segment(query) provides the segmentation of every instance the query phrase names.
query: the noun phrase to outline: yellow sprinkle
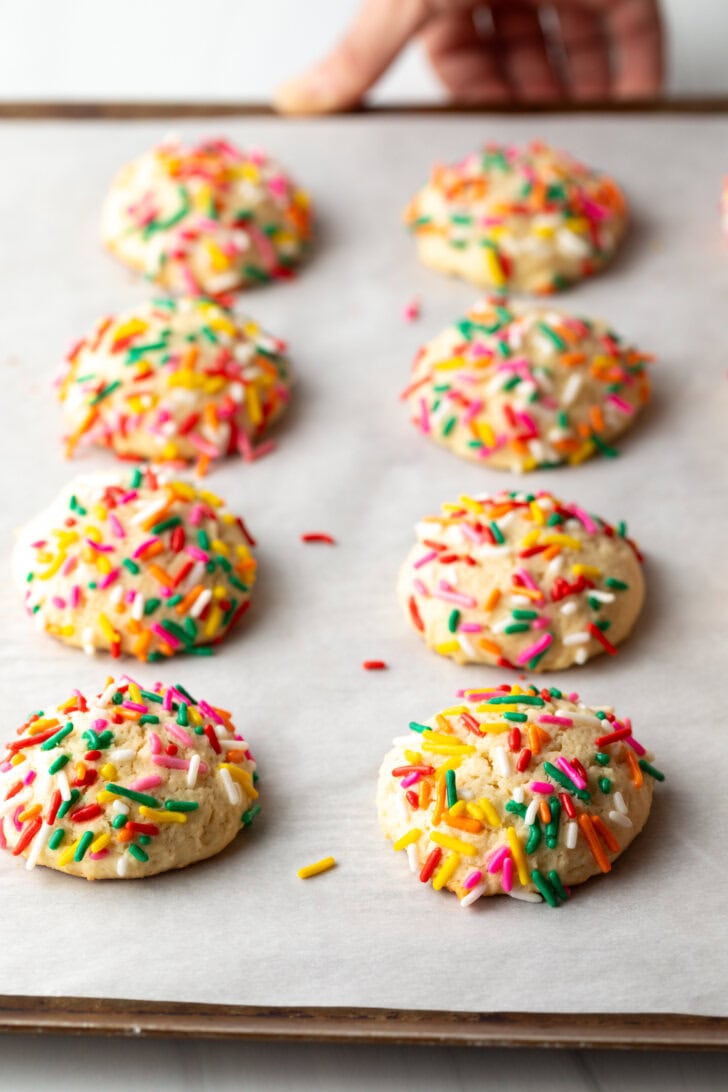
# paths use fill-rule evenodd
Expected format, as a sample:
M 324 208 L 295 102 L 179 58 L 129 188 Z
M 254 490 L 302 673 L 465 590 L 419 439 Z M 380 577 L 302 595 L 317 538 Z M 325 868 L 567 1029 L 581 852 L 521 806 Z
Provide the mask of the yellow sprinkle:
M 460 859 L 457 853 L 453 852 L 448 855 L 435 874 L 432 881 L 432 886 L 434 890 L 441 890 L 442 888 L 453 875 L 460 863 Z
M 541 533 L 537 528 L 533 528 L 522 539 L 520 543 L 521 548 L 527 549 L 534 545 L 539 541 Z
M 93 841 L 89 847 L 90 853 L 95 853 L 99 852 L 107 846 L 111 840 L 111 835 L 107 832 L 101 834 Z
M 467 856 L 474 856 L 476 853 L 476 847 L 453 836 L 442 833 L 438 831 L 433 831 L 430 835 L 430 840 L 436 844 L 460 854 Z
M 473 745 L 459 745 L 451 744 L 423 743 L 422 752 L 444 755 L 465 756 L 475 753 L 476 749 Z
M 214 604 L 212 608 L 204 630 L 205 636 L 210 637 L 216 633 L 221 623 L 223 615 L 221 610 L 218 604 Z
M 482 441 L 486 447 L 494 447 L 496 440 L 495 433 L 491 425 L 483 420 L 474 424 L 474 430 L 478 439 Z
M 480 725 L 481 734 L 499 734 L 507 731 L 514 726 L 507 721 L 482 721 Z M 493 712 L 491 710 L 484 709 L 479 706 L 475 708 L 477 712 Z
M 335 858 L 331 856 L 322 859 L 316 862 L 298 869 L 297 874 L 300 879 L 307 879 L 331 869 L 336 865 Z
M 434 370 L 453 370 L 462 367 L 464 363 L 464 358 L 461 356 L 455 356 L 434 364 Z
M 162 810 L 152 808 L 145 805 L 139 805 L 139 813 L 146 818 L 158 823 L 186 823 L 187 817 L 185 813 Z
M 404 754 L 406 759 L 409 764 L 414 765 L 421 763 L 421 753 L 407 749 L 405 749 Z
M 211 542 L 212 549 L 217 553 L 225 556 L 229 556 L 229 549 L 228 545 L 218 538 L 214 538 Z
M 495 287 L 502 287 L 507 282 L 500 262 L 494 250 L 490 247 L 483 247 L 483 254 L 488 276 Z
M 601 570 L 597 567 L 585 564 L 575 564 L 571 566 L 573 575 L 582 575 L 591 577 L 600 578 L 602 574 Z
M 59 855 L 57 859 L 57 863 L 58 867 L 64 867 L 71 862 L 82 838 L 79 837 L 75 842 L 65 848 Z
M 36 803 L 23 811 L 18 817 L 20 822 L 24 822 L 28 819 L 34 817 L 40 813 L 42 809 L 41 803 Z
M 460 648 L 459 642 L 454 640 L 452 641 L 445 642 L 435 646 L 435 651 L 441 655 L 448 655 L 459 650 Z
M 486 798 L 480 798 L 477 803 L 486 821 L 493 827 L 498 828 L 502 826 L 501 820 L 492 802 Z
M 98 618 L 98 625 L 103 635 L 110 644 L 119 640 L 118 636 L 107 616 L 103 613 L 99 613 Z
M 116 767 L 113 763 L 107 763 L 101 768 L 100 773 L 105 780 L 114 782 L 118 775 L 118 771 Z
M 442 713 L 437 716 L 452 716 L 461 714 L 468 711 L 467 706 L 463 705 L 456 706 L 450 707 L 442 711 Z
M 110 802 L 116 799 L 116 795 L 106 790 L 100 790 L 96 795 L 96 799 L 97 803 L 101 804 L 105 804 Z
M 208 490 L 199 490 L 198 494 L 200 498 L 211 506 L 217 508 L 223 506 L 223 502 L 220 497 Z
M 435 772 L 435 780 L 441 780 L 449 769 L 457 769 L 461 764 L 463 756 L 461 755 L 457 755 L 449 758 L 438 767 Z
M 413 828 L 393 842 L 393 849 L 397 851 L 401 850 L 414 843 L 422 836 L 422 830 L 418 828 Z
M 544 512 L 541 506 L 534 500 L 530 502 L 529 506 L 531 514 L 535 522 L 541 525 L 546 523 Z
M 550 545 L 552 544 L 566 547 L 575 550 L 582 550 L 583 543 L 578 539 L 570 535 L 559 533 L 544 534 L 541 540 L 542 544 Z
M 230 763 L 222 762 L 219 768 L 227 770 L 233 779 L 239 783 L 243 788 L 248 796 L 254 800 L 258 798 L 259 794 L 255 788 L 250 773 L 245 769 Z
M 66 559 L 66 553 L 61 552 L 56 554 L 54 560 L 43 572 L 39 572 L 37 575 L 40 580 L 48 580 L 58 571 Z
M 507 837 L 512 856 L 517 868 L 519 881 L 524 888 L 529 882 L 528 870 L 524 853 L 520 840 L 513 827 L 507 827 Z
M 139 318 L 133 318 L 128 321 L 116 327 L 113 331 L 113 341 L 119 341 L 124 340 L 129 337 L 145 332 L 148 328 L 148 323 Z
M 570 455 L 568 460 L 571 465 L 577 465 L 584 461 L 592 455 L 595 449 L 595 444 L 591 441 L 586 441 L 578 450 Z
M 467 807 L 466 802 L 462 799 L 460 799 L 449 809 L 448 814 L 454 817 L 457 817 L 463 814 Z
M 484 507 L 482 503 L 465 494 L 461 494 L 459 498 L 460 505 L 477 514 L 482 514 L 484 511 Z
M 246 405 L 251 421 L 254 426 L 258 426 L 262 420 L 262 412 L 257 390 L 252 384 L 245 388 L 245 393 Z
M 26 760 L 26 756 L 19 752 L 17 752 L 10 761 L 11 765 L 15 766 L 21 763 Z

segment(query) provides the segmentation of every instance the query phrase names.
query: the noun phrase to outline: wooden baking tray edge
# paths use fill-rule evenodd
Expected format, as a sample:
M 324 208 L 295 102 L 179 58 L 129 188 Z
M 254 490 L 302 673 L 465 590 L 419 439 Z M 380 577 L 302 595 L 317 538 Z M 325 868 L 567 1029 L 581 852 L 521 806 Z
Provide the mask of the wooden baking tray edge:
M 397 1043 L 436 1045 L 625 1049 L 728 1050 L 728 1018 L 699 1017 L 679 1014 L 610 1014 L 464 1013 L 311 1007 L 292 1008 L 243 1006 L 53 997 L 7 996 L 0 998 L 0 1033 L 107 1035 L 135 1037 L 170 1037 L 184 1035 L 214 1039 Z

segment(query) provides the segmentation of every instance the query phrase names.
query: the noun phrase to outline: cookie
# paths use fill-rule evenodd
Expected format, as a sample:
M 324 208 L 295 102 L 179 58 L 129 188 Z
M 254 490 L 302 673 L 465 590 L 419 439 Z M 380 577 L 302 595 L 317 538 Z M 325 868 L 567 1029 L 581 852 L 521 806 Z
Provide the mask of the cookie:
M 139 878 L 182 867 L 219 853 L 259 812 L 256 766 L 246 742 L 236 729 L 228 712 L 191 696 L 183 687 L 158 684 L 147 689 L 125 676 L 117 682 L 109 680 L 100 694 L 86 697 L 78 690 L 57 707 L 32 713 L 11 740 L 0 763 L 0 843 L 15 856 L 25 856 L 28 870 L 38 864 L 88 879 Z
M 424 435 L 460 456 L 497 468 L 520 472 L 567 463 L 578 464 L 596 453 L 614 456 L 613 440 L 630 427 L 651 394 L 647 367 L 652 358 L 636 350 L 600 321 L 572 317 L 547 306 L 521 304 L 494 297 L 478 301 L 460 321 L 450 326 L 422 348 L 415 358 L 411 382 L 403 396 L 409 404 L 413 423 Z
M 625 230 L 627 215 L 626 199 L 615 181 L 539 141 L 521 149 L 508 145 L 489 144 L 452 165 L 436 165 L 426 186 L 413 198 L 405 212 L 405 222 L 416 237 L 420 261 L 444 273 L 457 275 L 484 288 L 542 294 L 552 293 L 593 274 L 609 262 Z
M 458 701 L 423 724 L 412 721 L 409 734 L 395 740 L 380 769 L 377 802 L 381 828 L 396 850 L 406 850 L 411 870 L 434 888 L 454 891 L 465 907 L 483 896 L 503 893 L 556 907 L 569 896 L 569 888 L 600 872 L 605 874 L 642 829 L 650 812 L 654 781 L 665 778 L 652 764 L 652 757 L 633 736 L 630 719 L 618 719 L 610 707 L 588 708 L 575 693 L 507 685 L 459 692 Z
M 285 408 L 289 397 L 290 377 L 284 343 L 264 332 L 252 319 L 235 317 L 230 311 L 207 299 L 184 297 L 176 301 L 168 298 L 151 301 L 116 317 L 106 317 L 70 351 L 58 388 L 67 426 L 66 448 L 71 454 L 79 443 L 107 447 L 119 455 L 163 461 L 196 462 L 202 472 L 211 462 L 237 450 L 249 461 L 264 450 L 253 445 Z
M 622 523 L 615 527 L 576 505 L 563 502 L 547 492 L 525 493 L 502 491 L 493 495 L 461 496 L 458 501 L 442 505 L 441 514 L 427 517 L 416 526 L 417 542 L 405 560 L 398 582 L 398 594 L 408 620 L 433 651 L 461 663 L 483 663 L 536 671 L 556 670 L 583 663 L 602 652 L 616 654 L 616 646 L 631 632 L 645 598 L 641 556 Z
M 21 531 L 14 554 L 15 578 L 24 592 L 26 609 L 39 627 L 64 642 L 88 652 L 109 651 L 114 658 L 126 653 L 143 660 L 157 661 L 181 652 L 209 653 L 249 607 L 256 566 L 250 547 L 255 545 L 242 521 L 228 512 L 217 495 L 150 469 L 80 476 L 73 480 L 50 506 Z
M 224 139 L 209 139 L 187 148 L 177 138 L 170 138 L 125 166 L 112 183 L 102 214 L 102 242 L 119 259 L 172 293 L 215 295 L 280 278 L 290 277 L 294 266 L 300 261 L 311 234 L 311 214 L 308 196 L 296 186 L 277 162 L 258 149 L 242 151 Z

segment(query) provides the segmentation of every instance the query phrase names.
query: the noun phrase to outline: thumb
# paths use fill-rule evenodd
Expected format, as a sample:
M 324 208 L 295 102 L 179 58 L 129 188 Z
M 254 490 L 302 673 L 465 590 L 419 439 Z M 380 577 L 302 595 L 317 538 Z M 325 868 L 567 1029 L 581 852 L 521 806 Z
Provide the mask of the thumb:
M 427 0 L 365 0 L 348 31 L 331 53 L 306 73 L 281 85 L 274 94 L 274 106 L 283 113 L 329 113 L 353 107 L 384 72 L 407 43 L 421 28 L 428 19 L 429 11 Z

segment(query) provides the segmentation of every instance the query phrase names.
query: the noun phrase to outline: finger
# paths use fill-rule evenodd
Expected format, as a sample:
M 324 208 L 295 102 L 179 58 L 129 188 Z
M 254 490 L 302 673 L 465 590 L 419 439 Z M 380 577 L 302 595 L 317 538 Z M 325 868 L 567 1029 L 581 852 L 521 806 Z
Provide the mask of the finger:
M 564 81 L 571 97 L 578 100 L 606 98 L 610 90 L 610 65 L 608 43 L 601 14 L 570 5 L 556 8 L 558 24 L 557 33 L 557 46 L 562 56 Z
M 428 16 L 428 0 L 365 0 L 347 33 L 329 55 L 303 75 L 282 85 L 274 94 L 274 105 L 284 113 L 323 113 L 346 109 L 356 105 L 368 89 L 384 72 L 411 37 L 418 32 Z
M 496 56 L 493 42 L 483 37 L 477 27 L 472 10 L 447 12 L 432 19 L 427 25 L 421 36 L 422 41 L 433 69 L 452 97 L 460 102 L 489 103 L 508 101 L 511 96 L 510 89 Z
M 615 73 L 612 92 L 617 96 L 626 98 L 645 97 L 656 94 L 661 88 L 664 73 L 663 38 L 659 8 L 656 0 L 613 0 L 604 7 L 605 25 L 615 53 Z
M 541 101 L 559 98 L 563 91 L 548 56 L 546 43 L 537 10 L 522 3 L 508 1 L 493 5 L 492 12 L 496 46 L 503 54 L 505 68 L 515 99 Z

